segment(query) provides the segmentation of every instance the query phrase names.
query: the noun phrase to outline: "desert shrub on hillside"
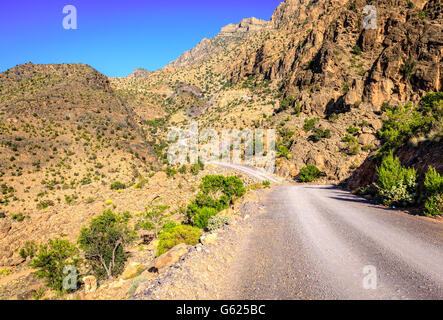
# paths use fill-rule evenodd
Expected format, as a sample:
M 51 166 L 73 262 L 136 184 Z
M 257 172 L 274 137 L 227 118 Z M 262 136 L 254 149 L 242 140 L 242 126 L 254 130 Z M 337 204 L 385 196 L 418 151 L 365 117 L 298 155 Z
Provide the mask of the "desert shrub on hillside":
M 280 107 L 274 112 L 276 113 L 280 113 L 287 110 L 292 106 L 294 105 L 295 101 L 296 100 L 292 97 L 285 97 L 280 103 Z
M 166 169 L 166 171 L 167 177 L 171 178 L 172 177 L 178 173 L 177 169 L 173 168 L 175 167 L 169 166 Z
M 38 250 L 38 246 L 36 242 L 34 241 L 26 241 L 24 247 L 20 249 L 19 253 L 20 255 L 23 259 L 27 259 L 29 257 L 32 259 Z
M 109 210 L 105 210 L 102 214 L 92 219 L 90 223 L 89 227 L 83 227 L 78 240 L 79 246 L 84 252 L 85 258 L 91 266 L 98 279 L 111 278 L 118 275 L 123 271 L 125 263 L 128 257 L 125 251 L 125 247 L 135 239 L 135 232 L 129 227 L 128 222 L 131 217 L 129 213 L 117 214 Z
M 429 166 L 427 172 L 425 176 L 424 184 L 428 195 L 434 195 L 439 193 L 443 193 L 443 178 L 436 170 L 436 169 L 431 166 Z
M 428 170 L 425 176 L 424 184 L 426 189 L 426 191 L 428 198 L 425 204 L 425 214 L 429 216 L 435 216 L 443 214 L 443 179 L 437 171 L 433 167 L 429 166 Z
M 126 185 L 123 183 L 119 181 L 116 181 L 112 183 L 110 187 L 112 191 L 113 190 L 121 190 L 126 189 Z
M 321 141 L 323 139 L 327 139 L 331 138 L 331 133 L 329 129 L 323 130 L 325 129 L 319 128 L 317 128 L 313 130 L 313 134 L 310 136 L 310 140 L 317 142 Z
M 195 223 L 195 218 L 199 215 L 201 208 L 210 208 L 215 209 L 216 213 L 217 213 L 227 208 L 238 198 L 242 196 L 246 193 L 246 190 L 241 179 L 235 176 L 226 177 L 221 175 L 208 175 L 202 178 L 202 182 L 199 187 L 200 191 L 194 200 L 192 200 L 187 210 L 188 221 L 193 224 Z M 204 215 L 200 215 L 200 219 L 207 215 L 207 210 Z M 202 224 L 207 226 L 207 221 Z
M 198 228 L 206 230 L 208 226 L 208 222 L 213 216 L 217 215 L 218 211 L 214 208 L 206 207 L 204 207 L 199 209 L 197 213 L 194 217 L 193 220 L 194 226 L 198 227 Z
M 322 173 L 315 165 L 309 164 L 308 165 L 302 168 L 299 174 L 298 180 L 304 183 L 308 182 L 312 182 L 322 176 Z
M 304 131 L 307 132 L 311 131 L 314 127 L 315 123 L 319 120 L 317 118 L 313 118 L 311 119 L 305 119 L 305 120 L 303 128 Z
M 417 179 L 416 169 L 412 168 L 406 168 L 402 166 L 399 159 L 391 154 L 383 158 L 381 166 L 377 168 L 378 179 L 377 183 L 378 193 L 378 198 L 386 205 L 398 205 L 405 206 L 414 203 L 416 195 Z
M 419 106 L 414 106 L 410 103 L 398 106 L 390 106 L 384 103 L 383 108 L 388 119 L 383 121 L 383 128 L 379 131 L 379 135 L 382 140 L 383 145 L 380 151 L 380 155 L 385 155 L 392 151 L 394 151 L 408 141 L 411 137 L 429 133 L 434 126 L 441 128 L 443 109 L 443 92 L 433 93 L 432 92 L 425 95 L 421 100 Z
M 157 252 L 157 256 L 160 256 L 179 244 L 184 243 L 188 245 L 197 245 L 202 234 L 202 230 L 196 227 L 188 225 L 177 225 L 164 231 L 159 235 L 159 242 Z
M 66 276 L 63 272 L 65 267 L 72 266 L 78 268 L 80 261 L 78 257 L 78 250 L 75 245 L 66 240 L 58 239 L 54 240 L 49 240 L 48 244 L 41 245 L 37 254 L 33 260 L 28 264 L 33 268 L 38 270 L 33 273 L 40 279 L 44 279 L 47 286 L 52 289 L 60 292 L 64 292 L 63 281 Z
M 217 215 L 212 217 L 208 220 L 208 222 L 207 229 L 210 231 L 214 231 L 220 228 L 225 225 L 229 222 L 230 218 L 226 216 Z
M 166 205 L 156 205 L 150 204 L 149 206 L 145 207 L 145 211 L 137 215 L 142 219 L 137 223 L 136 227 L 148 230 L 153 230 L 154 232 L 155 238 L 158 238 L 158 234 L 165 223 L 166 215 L 163 213 L 170 207 Z

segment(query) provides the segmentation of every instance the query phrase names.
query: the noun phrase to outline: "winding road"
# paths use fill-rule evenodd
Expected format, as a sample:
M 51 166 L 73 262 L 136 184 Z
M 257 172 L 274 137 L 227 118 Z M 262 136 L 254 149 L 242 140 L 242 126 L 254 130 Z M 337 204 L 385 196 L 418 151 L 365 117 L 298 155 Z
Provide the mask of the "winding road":
M 257 299 L 443 299 L 443 223 L 429 219 L 410 215 L 376 205 L 333 186 L 296 185 L 283 183 L 276 186 L 264 202 L 265 212 L 254 219 L 251 234 L 244 240 L 242 253 L 232 265 L 229 283 L 231 284 L 227 298 L 252 300 Z M 255 169 L 248 168 L 250 174 L 260 180 L 271 180 L 272 176 L 264 177 L 262 171 L 254 175 Z

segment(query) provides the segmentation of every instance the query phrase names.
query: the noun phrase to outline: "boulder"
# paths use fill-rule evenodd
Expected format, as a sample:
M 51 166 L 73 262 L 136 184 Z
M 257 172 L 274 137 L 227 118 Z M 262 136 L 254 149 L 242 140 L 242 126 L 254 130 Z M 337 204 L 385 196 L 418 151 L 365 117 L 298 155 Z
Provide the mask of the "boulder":
M 363 134 L 359 136 L 358 141 L 360 144 L 364 145 L 368 145 L 372 143 L 375 139 L 375 137 L 371 134 Z
M 92 293 L 96 291 L 97 289 L 97 279 L 93 276 L 87 276 L 82 279 L 82 280 L 84 284 L 84 290 L 86 294 Z
M 214 245 L 217 240 L 217 234 L 214 233 L 214 234 L 203 235 L 200 240 L 201 243 L 205 246 Z
M 139 262 L 133 261 L 128 264 L 122 274 L 121 277 L 125 280 L 131 279 L 136 277 L 140 274 L 145 270 L 145 267 L 141 264 Z
M 146 248 L 147 250 L 152 251 L 157 251 L 158 246 L 159 242 L 159 240 L 153 240 Z
M 182 257 L 188 252 L 189 246 L 183 243 L 176 246 L 166 253 L 162 255 L 155 260 L 153 264 L 153 268 L 155 268 L 159 273 L 163 271 L 170 266 L 178 262 L 180 259 Z

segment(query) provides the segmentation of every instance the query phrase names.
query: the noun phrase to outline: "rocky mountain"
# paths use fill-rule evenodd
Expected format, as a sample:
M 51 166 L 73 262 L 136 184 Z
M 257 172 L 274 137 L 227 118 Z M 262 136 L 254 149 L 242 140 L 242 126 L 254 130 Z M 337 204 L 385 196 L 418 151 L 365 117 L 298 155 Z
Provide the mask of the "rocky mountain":
M 143 78 L 148 76 L 152 73 L 150 71 L 142 68 L 138 68 L 134 70 L 134 72 L 128 77 Z
M 204 39 L 194 48 L 182 54 L 179 58 L 168 64 L 168 67 L 178 68 L 195 64 L 195 63 L 202 62 L 218 52 L 225 50 L 231 45 L 237 43 L 249 35 L 259 31 L 269 26 L 269 22 L 252 17 L 243 20 L 237 24 L 230 24 L 222 28 L 220 32 L 216 37 L 209 39 Z

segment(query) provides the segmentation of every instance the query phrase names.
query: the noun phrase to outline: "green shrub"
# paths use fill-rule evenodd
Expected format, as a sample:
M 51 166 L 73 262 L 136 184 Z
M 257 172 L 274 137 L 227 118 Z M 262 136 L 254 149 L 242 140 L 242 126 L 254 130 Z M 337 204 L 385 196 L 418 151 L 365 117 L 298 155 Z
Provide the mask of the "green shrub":
M 60 292 L 64 292 L 63 281 L 66 275 L 62 272 L 66 266 L 71 266 L 78 268 L 80 261 L 78 257 L 78 250 L 75 245 L 66 240 L 58 239 L 54 240 L 49 240 L 48 244 L 41 245 L 38 253 L 34 259 L 28 264 L 33 268 L 38 270 L 33 273 L 40 279 L 44 279 L 47 286 L 52 289 Z
M 130 244 L 135 238 L 135 232 L 128 227 L 128 222 L 131 217 L 128 212 L 118 215 L 110 210 L 105 210 L 102 214 L 92 219 L 89 227 L 82 227 L 78 241 L 80 247 L 84 252 L 85 258 L 91 266 L 97 278 L 101 279 L 108 278 L 119 275 L 123 270 L 128 256 L 124 249 L 126 245 Z
M 229 222 L 230 218 L 226 216 L 217 215 L 212 217 L 211 217 L 208 222 L 207 229 L 210 231 L 214 231 L 220 228 L 225 225 Z
M 313 134 L 310 138 L 312 141 L 317 142 L 321 141 L 323 139 L 327 139 L 331 138 L 331 133 L 329 129 L 327 129 L 325 130 L 321 128 L 317 128 L 313 130 Z
M 187 215 L 189 223 L 195 223 L 194 219 L 201 209 L 205 207 L 215 209 L 217 213 L 227 208 L 238 198 L 244 195 L 246 191 L 242 181 L 236 176 L 231 176 L 227 177 L 220 175 L 208 175 L 202 178 L 202 182 L 199 187 L 200 191 L 194 200 L 192 200 L 187 210 Z
M 159 242 L 157 252 L 157 256 L 160 256 L 179 244 L 184 243 L 188 245 L 195 245 L 199 243 L 199 240 L 202 234 L 202 230 L 196 227 L 188 225 L 178 225 L 173 228 L 160 234 L 159 238 Z
M 279 109 L 276 110 L 276 113 L 279 113 L 285 111 L 290 107 L 294 105 L 295 101 L 296 100 L 292 97 L 286 97 L 281 101 Z
M 126 185 L 123 183 L 119 181 L 116 181 L 112 183 L 110 187 L 112 191 L 113 190 L 121 190 L 126 189 Z
M 314 127 L 315 123 L 319 120 L 317 118 L 313 118 L 311 119 L 305 119 L 305 120 L 303 128 L 304 131 L 307 132 L 311 131 Z
M 166 169 L 166 171 L 167 177 L 171 178 L 172 177 L 176 174 L 178 173 L 177 169 L 173 168 L 175 167 L 168 166 Z
M 378 179 L 377 183 L 379 199 L 386 205 L 397 205 L 404 206 L 414 203 L 416 195 L 416 188 L 417 184 L 416 182 L 417 176 L 415 168 L 403 168 L 399 159 L 391 154 L 383 158 L 381 166 L 377 168 Z
M 348 127 L 347 131 L 349 134 L 353 134 L 352 135 L 357 133 L 360 132 L 360 128 L 359 127 L 355 127 L 351 125 L 351 126 Z
M 437 195 L 430 196 L 425 204 L 425 215 L 430 216 L 439 216 L 443 214 L 443 198 L 442 194 L 435 194 Z
M 158 238 L 158 235 L 163 226 L 164 226 L 166 217 L 165 212 L 170 207 L 167 205 L 153 205 L 152 202 L 149 206 L 145 207 L 145 211 L 137 215 L 141 218 L 137 223 L 136 228 L 141 228 L 147 230 L 153 230 L 154 232 L 155 238 Z
M 410 103 L 394 107 L 388 106 L 383 106 L 388 119 L 383 121 L 383 128 L 379 131 L 379 135 L 383 143 L 380 153 L 382 155 L 387 155 L 392 151 L 396 151 L 401 146 L 409 140 L 412 136 L 416 136 L 420 133 L 425 133 L 429 132 L 433 124 L 438 118 L 438 116 L 431 114 L 427 114 L 420 111 L 420 107 L 415 107 Z
M 352 49 L 352 51 L 351 52 L 356 55 L 360 55 L 362 51 L 362 49 L 357 45 L 355 45 Z
M 429 166 L 428 170 L 425 176 L 424 184 L 428 195 L 442 194 L 443 192 L 443 177 L 437 172 L 435 168 Z
M 217 214 L 218 212 L 216 209 L 208 207 L 203 207 L 198 210 L 198 212 L 193 219 L 194 226 L 195 226 L 201 229 L 207 229 L 209 219 Z
M 27 259 L 29 257 L 32 259 L 37 251 L 38 251 L 38 247 L 35 241 L 26 241 L 24 247 L 20 249 L 19 253 L 20 255 L 23 259 Z
M 298 179 L 299 181 L 304 183 L 307 182 L 312 182 L 322 176 L 322 173 L 315 165 L 309 164 L 308 165 L 302 168 L 299 174 L 299 178 Z
M 270 188 L 271 184 L 270 181 L 266 180 L 264 180 L 263 182 L 262 180 L 262 185 L 266 188 Z

